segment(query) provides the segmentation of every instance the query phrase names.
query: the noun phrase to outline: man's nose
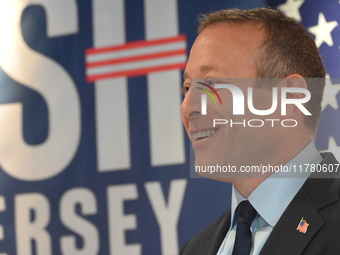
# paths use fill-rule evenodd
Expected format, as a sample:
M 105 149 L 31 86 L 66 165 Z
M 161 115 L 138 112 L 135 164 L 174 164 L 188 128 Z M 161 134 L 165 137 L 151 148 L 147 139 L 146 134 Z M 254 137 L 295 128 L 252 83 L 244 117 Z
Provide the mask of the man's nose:
M 183 100 L 181 107 L 181 113 L 183 118 L 190 119 L 194 118 L 196 116 L 201 113 L 201 100 L 200 102 L 201 95 L 200 91 L 197 89 L 196 93 L 192 90 L 195 88 L 191 88 L 186 94 Z

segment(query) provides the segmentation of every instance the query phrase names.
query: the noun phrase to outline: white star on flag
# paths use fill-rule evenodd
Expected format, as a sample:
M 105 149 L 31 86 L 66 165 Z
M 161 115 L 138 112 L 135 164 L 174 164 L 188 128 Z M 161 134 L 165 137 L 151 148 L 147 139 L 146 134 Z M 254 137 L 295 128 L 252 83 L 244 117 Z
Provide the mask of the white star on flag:
M 287 0 L 287 2 L 278 6 L 278 9 L 285 13 L 288 16 L 300 22 L 302 20 L 301 17 L 299 10 L 299 9 L 304 2 L 306 0 Z
M 319 13 L 318 22 L 319 23 L 315 26 L 308 28 L 309 32 L 315 35 L 315 42 L 318 48 L 322 45 L 323 42 L 327 43 L 330 47 L 333 46 L 333 40 L 331 34 L 334 28 L 338 26 L 338 22 L 337 21 L 333 21 L 327 22 L 323 13 Z
M 338 110 L 339 106 L 338 105 L 337 99 L 337 95 L 340 90 L 340 84 L 332 84 L 332 82 L 328 74 L 326 76 L 326 83 L 324 91 L 323 98 L 321 105 L 322 107 L 322 112 L 329 104 L 334 110 Z

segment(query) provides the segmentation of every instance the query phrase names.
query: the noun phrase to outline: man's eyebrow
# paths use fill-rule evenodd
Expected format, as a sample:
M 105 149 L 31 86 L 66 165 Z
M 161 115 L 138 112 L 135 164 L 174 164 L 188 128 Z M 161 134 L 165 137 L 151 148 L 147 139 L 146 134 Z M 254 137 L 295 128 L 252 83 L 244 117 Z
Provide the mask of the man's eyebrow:
M 213 65 L 203 65 L 200 67 L 200 71 L 202 72 L 206 72 L 214 70 L 217 70 L 217 67 Z
M 210 71 L 217 70 L 217 67 L 213 65 L 202 65 L 200 68 L 200 72 L 203 73 L 209 72 Z M 184 72 L 183 77 L 185 79 L 189 79 L 190 77 L 188 73 L 186 72 Z M 197 78 L 204 78 L 202 77 L 194 77 Z

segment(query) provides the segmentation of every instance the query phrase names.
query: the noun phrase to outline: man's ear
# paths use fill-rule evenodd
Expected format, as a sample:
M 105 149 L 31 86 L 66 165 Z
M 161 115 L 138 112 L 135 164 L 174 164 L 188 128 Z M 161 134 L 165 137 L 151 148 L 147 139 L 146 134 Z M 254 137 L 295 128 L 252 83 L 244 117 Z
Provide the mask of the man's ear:
M 303 88 L 308 90 L 308 86 L 307 83 L 303 77 L 299 74 L 292 74 L 285 77 L 286 82 L 286 86 L 288 87 L 292 87 Z
M 303 101 L 302 99 L 306 98 L 308 96 L 303 91 L 289 92 L 289 89 L 295 90 L 303 89 L 308 90 L 308 85 L 306 81 L 301 75 L 297 74 L 292 74 L 284 78 L 282 83 L 281 94 L 282 92 L 282 88 L 287 88 L 286 99 L 297 99 L 297 103 L 299 100 Z M 286 115 L 289 116 L 294 116 L 298 114 L 302 111 L 307 111 L 305 108 L 306 103 L 298 103 L 296 104 L 287 104 L 286 107 Z

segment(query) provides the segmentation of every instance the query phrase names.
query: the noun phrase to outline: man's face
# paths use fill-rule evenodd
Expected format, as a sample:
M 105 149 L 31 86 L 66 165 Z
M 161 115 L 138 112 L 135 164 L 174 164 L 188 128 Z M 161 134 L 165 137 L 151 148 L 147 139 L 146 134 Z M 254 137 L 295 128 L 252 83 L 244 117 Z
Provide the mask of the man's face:
M 184 90 L 188 90 L 183 101 L 181 108 L 182 119 L 194 150 L 196 158 L 195 166 L 222 165 L 235 165 L 235 166 L 256 164 L 259 160 L 259 156 L 266 152 L 271 137 L 265 139 L 265 130 L 261 128 L 251 128 L 238 125 L 231 127 L 227 125 L 219 125 L 213 126 L 213 119 L 226 119 L 238 122 L 251 117 L 247 111 L 244 116 L 236 116 L 232 114 L 232 97 L 230 91 L 226 89 L 217 90 L 222 100 L 222 105 L 216 105 L 207 97 L 207 115 L 201 115 L 201 98 L 202 90 L 198 89 L 197 78 L 203 78 L 199 81 L 209 83 L 210 78 L 224 81 L 228 80 L 237 82 L 241 80 L 246 81 L 239 85 L 245 94 L 246 89 L 253 86 L 252 81 L 258 76 L 254 64 L 256 59 L 261 52 L 261 44 L 265 38 L 265 31 L 257 24 L 236 24 L 220 23 L 209 26 L 200 33 L 192 47 L 184 75 Z M 269 109 L 271 105 L 271 100 L 259 100 L 260 104 L 257 108 Z M 259 120 L 259 115 L 254 118 Z

